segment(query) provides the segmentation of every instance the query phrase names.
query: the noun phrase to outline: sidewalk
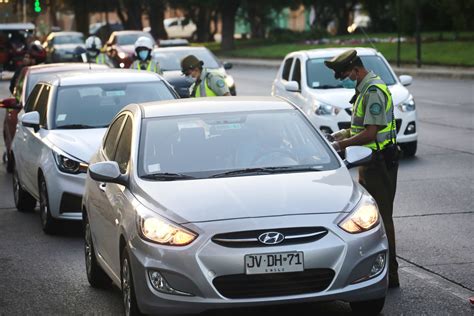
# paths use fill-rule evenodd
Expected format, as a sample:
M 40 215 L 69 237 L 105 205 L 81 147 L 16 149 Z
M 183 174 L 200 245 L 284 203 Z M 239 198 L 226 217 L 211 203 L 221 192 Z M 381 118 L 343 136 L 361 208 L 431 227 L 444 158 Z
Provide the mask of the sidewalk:
M 401 75 L 410 75 L 416 77 L 439 78 L 474 80 L 474 68 L 442 66 L 431 66 L 425 65 L 417 69 L 415 65 L 403 65 L 400 68 L 393 66 L 392 67 L 396 74 Z M 276 68 L 280 66 L 282 60 L 266 59 L 255 59 L 233 58 L 220 57 L 221 60 L 225 60 L 226 62 L 230 62 L 237 66 L 263 67 L 272 68 Z

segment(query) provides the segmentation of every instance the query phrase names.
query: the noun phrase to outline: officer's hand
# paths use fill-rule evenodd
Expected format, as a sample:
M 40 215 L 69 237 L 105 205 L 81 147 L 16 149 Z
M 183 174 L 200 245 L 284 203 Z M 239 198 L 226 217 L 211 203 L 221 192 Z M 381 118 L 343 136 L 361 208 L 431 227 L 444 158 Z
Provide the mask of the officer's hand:
M 336 141 L 332 142 L 331 141 L 331 145 L 338 153 L 341 152 L 341 148 L 338 142 Z
M 349 137 L 350 135 L 349 136 L 350 131 L 348 129 L 344 129 L 339 131 L 338 131 L 331 134 L 332 137 L 334 141 L 339 141 Z

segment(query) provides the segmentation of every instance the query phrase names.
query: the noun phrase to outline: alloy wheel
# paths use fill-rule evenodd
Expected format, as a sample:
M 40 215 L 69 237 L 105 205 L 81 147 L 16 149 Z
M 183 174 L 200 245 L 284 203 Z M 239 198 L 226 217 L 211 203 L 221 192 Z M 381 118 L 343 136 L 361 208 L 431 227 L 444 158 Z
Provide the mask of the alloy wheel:
M 122 266 L 122 292 L 123 300 L 125 311 L 126 316 L 129 316 L 131 312 L 131 290 L 130 285 L 131 279 L 130 281 L 129 264 L 127 258 L 124 258 Z
M 43 227 L 46 227 L 48 220 L 49 207 L 48 202 L 47 191 L 46 184 L 44 180 L 42 180 L 40 184 L 40 215 Z
M 91 275 L 92 259 L 92 242 L 90 229 L 90 225 L 87 221 L 85 227 L 85 254 L 86 268 L 87 274 L 90 278 Z
M 13 185 L 14 201 L 16 206 L 20 205 L 19 204 L 19 195 L 20 185 L 18 177 L 18 174 L 16 170 L 15 169 L 13 176 Z

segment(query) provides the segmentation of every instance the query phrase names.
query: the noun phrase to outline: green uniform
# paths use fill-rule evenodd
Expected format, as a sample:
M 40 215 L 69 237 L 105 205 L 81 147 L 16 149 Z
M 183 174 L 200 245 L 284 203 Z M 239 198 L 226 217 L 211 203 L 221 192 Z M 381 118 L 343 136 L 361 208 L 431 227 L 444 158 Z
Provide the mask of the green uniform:
M 391 95 L 387 87 L 377 75 L 370 71 L 359 84 L 356 88 L 357 96 L 353 105 L 353 111 L 351 123 L 351 137 L 364 130 L 366 125 L 375 125 L 379 126 L 376 141 L 369 144 L 364 145 L 374 150 L 372 162 L 365 166 L 359 167 L 359 183 L 366 188 L 376 201 L 383 220 L 389 243 L 389 279 L 398 281 L 398 264 L 396 258 L 396 252 L 395 233 L 392 215 L 393 215 L 393 204 L 396 191 L 397 176 L 398 170 L 398 150 L 396 145 L 396 130 L 395 121 L 393 115 L 393 103 Z
M 225 82 L 224 77 L 220 74 L 216 72 L 210 72 L 205 68 L 201 73 L 200 77 L 195 83 L 191 85 L 190 90 L 190 97 L 199 97 L 222 96 L 227 93 L 230 93 L 229 88 Z
M 162 71 L 158 63 L 153 60 L 149 60 L 145 61 L 136 60 L 131 64 L 130 69 L 143 70 L 154 72 L 160 74 L 162 74 Z

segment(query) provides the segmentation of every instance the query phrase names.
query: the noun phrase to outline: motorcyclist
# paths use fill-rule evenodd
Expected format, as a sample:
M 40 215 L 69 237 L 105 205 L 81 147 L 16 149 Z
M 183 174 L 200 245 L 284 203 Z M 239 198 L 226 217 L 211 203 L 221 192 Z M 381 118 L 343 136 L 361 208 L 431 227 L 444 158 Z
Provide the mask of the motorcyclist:
M 92 63 L 101 64 L 105 64 L 111 67 L 113 67 L 113 63 L 112 62 L 107 55 L 101 52 L 102 43 L 100 39 L 96 36 L 91 36 L 86 39 L 85 43 L 87 59 L 87 62 Z

